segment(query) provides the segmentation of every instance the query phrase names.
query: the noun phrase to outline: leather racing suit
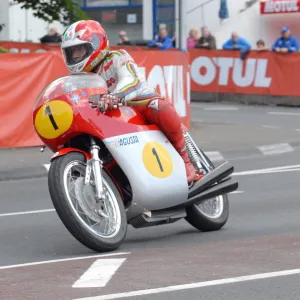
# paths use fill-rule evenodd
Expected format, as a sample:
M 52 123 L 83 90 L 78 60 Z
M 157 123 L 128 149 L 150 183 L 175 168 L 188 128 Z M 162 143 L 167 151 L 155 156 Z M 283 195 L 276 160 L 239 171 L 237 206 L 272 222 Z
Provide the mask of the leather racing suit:
M 194 168 L 190 161 L 185 145 L 185 141 L 182 130 L 180 118 L 171 103 L 157 94 L 154 88 L 150 86 L 144 77 L 138 72 L 136 63 L 126 50 L 120 50 L 118 51 L 110 51 L 101 64 L 96 67 L 93 72 L 101 76 L 106 81 L 109 92 L 121 98 L 125 101 L 126 105 L 130 106 L 143 115 L 145 119 L 148 123 L 157 125 L 176 149 L 184 161 L 185 165 L 188 182 L 192 182 L 197 176 Z

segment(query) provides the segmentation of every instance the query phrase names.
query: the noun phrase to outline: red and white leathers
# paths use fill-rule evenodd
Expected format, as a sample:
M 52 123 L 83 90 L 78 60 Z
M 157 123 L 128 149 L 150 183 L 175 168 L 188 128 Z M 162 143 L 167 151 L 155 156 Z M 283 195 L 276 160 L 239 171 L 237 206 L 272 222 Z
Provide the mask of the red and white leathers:
M 157 94 L 154 88 L 150 86 L 144 77 L 138 72 L 137 67 L 132 57 L 123 49 L 118 51 L 110 51 L 103 60 L 93 71 L 101 76 L 106 82 L 111 95 L 115 95 L 130 106 L 143 115 L 147 122 L 151 124 L 155 124 L 159 127 L 182 157 L 185 163 L 188 182 L 193 181 L 196 177 L 196 173 L 194 168 L 190 161 L 185 145 L 185 141 L 181 127 L 181 120 L 171 103 Z

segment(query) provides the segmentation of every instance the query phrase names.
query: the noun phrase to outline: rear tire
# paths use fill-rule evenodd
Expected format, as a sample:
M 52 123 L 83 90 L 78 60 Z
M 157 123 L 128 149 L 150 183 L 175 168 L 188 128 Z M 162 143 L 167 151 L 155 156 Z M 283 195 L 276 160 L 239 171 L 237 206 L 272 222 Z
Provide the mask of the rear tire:
M 82 153 L 75 152 L 71 152 L 63 156 L 57 158 L 52 162 L 49 170 L 48 181 L 49 190 L 52 201 L 58 215 L 64 225 L 73 236 L 81 243 L 85 246 L 97 252 L 104 252 L 116 250 L 122 244 L 127 232 L 127 220 L 123 202 L 120 194 L 117 188 L 109 176 L 104 169 L 102 169 L 103 185 L 109 194 L 113 193 L 113 196 L 109 196 L 113 204 L 113 207 L 120 212 L 116 214 L 119 217 L 118 232 L 110 237 L 99 236 L 93 228 L 89 228 L 89 225 L 85 223 L 82 216 L 77 212 L 75 207 L 72 203 L 70 190 L 66 191 L 65 184 L 65 173 L 67 168 L 74 163 L 81 166 L 85 170 L 86 159 Z M 84 215 L 89 222 L 93 222 L 100 225 L 102 221 L 97 223 L 94 219 L 98 217 L 99 213 L 96 214 L 92 209 L 88 210 L 90 208 L 91 204 L 96 206 L 96 201 L 92 203 L 90 193 L 86 199 L 82 196 L 81 204 L 88 213 L 88 215 Z M 80 175 L 79 180 L 83 180 Z M 81 190 L 77 186 L 77 190 Z M 83 191 L 80 195 L 84 195 Z M 71 195 L 75 200 L 75 196 Z M 98 219 L 102 219 L 100 215 Z
M 194 205 L 186 209 L 187 213 L 186 220 L 190 224 L 197 229 L 204 232 L 215 231 L 220 230 L 226 223 L 228 219 L 229 215 L 229 204 L 228 197 L 226 194 L 219 197 L 219 203 L 222 203 L 221 207 L 222 211 L 221 211 L 215 216 L 210 216 L 199 209 L 198 205 Z M 210 160 L 206 155 L 202 152 L 205 157 L 212 168 L 215 168 L 214 164 Z M 202 203 L 204 204 L 208 201 L 213 201 L 210 199 Z

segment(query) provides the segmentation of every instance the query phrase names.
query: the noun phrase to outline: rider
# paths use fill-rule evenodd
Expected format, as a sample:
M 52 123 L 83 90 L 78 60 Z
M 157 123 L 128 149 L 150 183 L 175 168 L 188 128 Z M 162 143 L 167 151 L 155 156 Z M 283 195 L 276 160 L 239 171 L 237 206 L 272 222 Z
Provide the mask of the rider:
M 107 83 L 110 94 L 102 96 L 111 110 L 118 102 L 126 103 L 143 115 L 147 122 L 151 124 L 156 124 L 166 136 L 181 156 L 185 164 L 187 178 L 188 182 L 193 182 L 198 177 L 188 155 L 185 145 L 185 141 L 181 127 L 181 120 L 171 103 L 160 96 L 137 71 L 137 66 L 132 57 L 124 50 L 114 51 L 110 51 L 108 38 L 106 32 L 98 22 L 91 20 L 75 22 L 66 29 L 62 36 L 62 40 L 61 47 L 64 57 L 65 64 L 72 73 L 83 72 L 93 72 L 103 77 Z

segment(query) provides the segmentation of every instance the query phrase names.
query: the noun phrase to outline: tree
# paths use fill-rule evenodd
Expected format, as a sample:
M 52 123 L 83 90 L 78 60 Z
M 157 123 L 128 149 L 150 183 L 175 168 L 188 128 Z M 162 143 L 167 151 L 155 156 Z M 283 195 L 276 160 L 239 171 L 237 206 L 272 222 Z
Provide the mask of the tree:
M 43 20 L 51 24 L 54 21 L 60 21 L 63 25 L 67 26 L 72 23 L 82 19 L 88 19 L 86 13 L 81 10 L 78 3 L 80 1 L 68 0 L 14 0 L 15 4 L 16 3 L 22 4 L 21 9 L 32 9 L 34 16 Z

